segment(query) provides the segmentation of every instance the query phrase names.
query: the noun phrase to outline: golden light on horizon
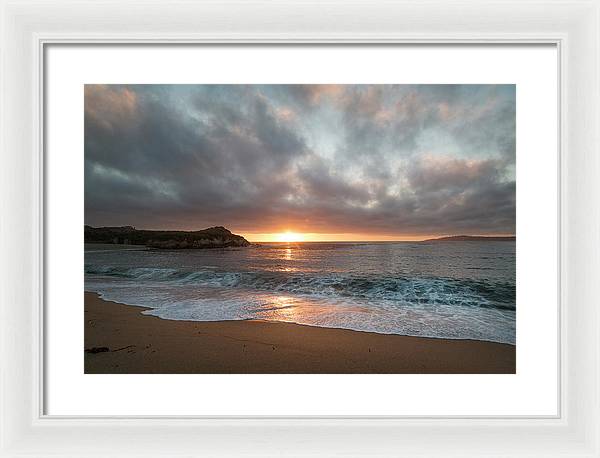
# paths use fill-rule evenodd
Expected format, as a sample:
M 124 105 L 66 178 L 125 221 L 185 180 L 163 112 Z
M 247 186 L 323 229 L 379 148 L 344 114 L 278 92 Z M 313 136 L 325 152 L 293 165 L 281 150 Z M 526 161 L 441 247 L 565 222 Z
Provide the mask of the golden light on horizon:
M 282 242 L 301 242 L 305 240 L 305 238 L 303 234 L 290 231 L 287 231 L 282 233 L 276 234 L 275 239 L 275 241 Z
M 247 232 L 242 230 L 237 233 L 243 236 L 251 242 L 266 242 L 282 242 L 286 243 L 307 242 L 328 242 L 345 241 L 349 242 L 364 241 L 418 241 L 430 238 L 434 238 L 437 236 L 411 235 L 389 235 L 356 233 L 323 233 L 287 231 L 283 232 L 267 232 L 263 233 Z
M 290 243 L 313 242 L 415 242 L 447 236 L 442 234 L 421 235 L 409 234 L 400 234 L 396 235 L 365 233 L 349 233 L 351 232 L 338 233 L 292 232 L 294 231 L 276 232 L 247 232 L 242 230 L 238 232 L 234 230 L 233 232 L 243 236 L 252 243 L 262 243 L 277 242 Z M 514 234 L 499 233 L 497 234 L 471 234 L 477 236 L 481 235 L 490 236 L 514 236 Z

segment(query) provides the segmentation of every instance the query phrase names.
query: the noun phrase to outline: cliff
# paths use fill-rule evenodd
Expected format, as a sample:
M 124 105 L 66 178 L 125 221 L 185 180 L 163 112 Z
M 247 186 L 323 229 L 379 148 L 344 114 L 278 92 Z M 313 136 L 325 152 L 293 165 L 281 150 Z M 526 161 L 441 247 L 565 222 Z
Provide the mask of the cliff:
M 244 247 L 251 245 L 244 237 L 232 233 L 224 227 L 219 226 L 197 231 L 169 231 L 147 230 L 138 230 L 131 226 L 111 227 L 94 227 L 85 225 L 84 230 L 84 243 L 107 243 L 120 244 L 143 245 L 154 248 L 167 249 L 221 248 L 228 247 Z

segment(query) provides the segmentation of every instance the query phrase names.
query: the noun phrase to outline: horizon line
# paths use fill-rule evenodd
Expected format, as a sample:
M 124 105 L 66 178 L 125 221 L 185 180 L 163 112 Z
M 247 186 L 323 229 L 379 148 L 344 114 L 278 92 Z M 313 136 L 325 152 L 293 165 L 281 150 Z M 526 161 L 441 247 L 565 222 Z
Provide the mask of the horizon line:
M 306 240 L 292 241 L 270 240 L 256 240 L 246 239 L 251 243 L 270 243 L 287 244 L 310 243 L 362 243 L 377 242 L 381 243 L 390 242 L 418 242 L 438 240 L 446 238 L 460 237 L 487 238 L 516 238 L 516 235 L 488 235 L 484 236 L 476 235 L 462 235 L 458 236 L 443 236 L 418 239 L 387 239 L 378 240 L 380 239 L 362 240 L 357 239 L 339 240 Z
M 242 236 L 251 243 L 273 243 L 284 244 L 313 242 L 323 242 L 327 243 L 340 242 L 356 243 L 373 242 L 420 242 L 445 238 L 468 237 L 477 237 L 492 238 L 499 237 L 506 238 L 511 237 L 516 238 L 516 233 L 498 233 L 486 234 L 460 233 L 432 234 L 418 235 L 414 234 L 401 236 L 388 235 L 380 234 L 371 236 L 365 233 L 341 232 L 336 233 L 302 232 L 300 231 L 282 230 L 275 232 L 252 232 L 241 230 L 231 230 L 222 225 L 212 226 L 201 229 L 177 229 L 171 228 L 167 229 L 143 228 L 133 225 L 129 225 L 107 226 L 103 225 L 93 226 L 89 224 L 83 224 L 92 228 L 125 228 L 129 227 L 135 230 L 152 231 L 196 232 L 214 228 L 221 227 L 229 231 L 234 235 Z M 302 237 L 302 240 L 283 240 L 279 238 L 281 234 L 291 233 Z M 326 237 L 332 238 L 321 238 L 321 236 Z

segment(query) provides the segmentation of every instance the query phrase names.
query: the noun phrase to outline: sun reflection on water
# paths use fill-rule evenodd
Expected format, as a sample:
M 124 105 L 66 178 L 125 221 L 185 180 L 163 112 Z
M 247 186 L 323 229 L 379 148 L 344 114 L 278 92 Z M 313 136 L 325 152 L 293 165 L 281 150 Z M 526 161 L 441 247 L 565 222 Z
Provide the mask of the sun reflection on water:
M 264 319 L 283 321 L 293 321 L 297 318 L 296 309 L 296 305 L 297 299 L 286 295 L 272 295 L 265 305 L 266 309 L 262 312 Z

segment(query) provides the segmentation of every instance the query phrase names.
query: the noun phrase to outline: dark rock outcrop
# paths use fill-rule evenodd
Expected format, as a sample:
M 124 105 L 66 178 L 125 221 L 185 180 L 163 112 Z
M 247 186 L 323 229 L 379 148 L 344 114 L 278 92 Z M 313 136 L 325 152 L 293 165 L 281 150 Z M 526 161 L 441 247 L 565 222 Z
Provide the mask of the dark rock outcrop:
M 95 354 L 97 353 L 108 352 L 111 350 L 107 347 L 91 347 L 93 348 L 85 349 L 86 354 L 87 353 Z
M 154 248 L 167 249 L 221 248 L 228 247 L 244 247 L 251 245 L 244 237 L 232 233 L 224 227 L 219 226 L 197 231 L 172 231 L 138 230 L 131 226 L 111 227 L 94 227 L 85 225 L 84 230 L 84 239 L 86 243 L 106 243 L 136 245 L 143 245 Z

